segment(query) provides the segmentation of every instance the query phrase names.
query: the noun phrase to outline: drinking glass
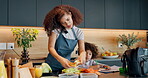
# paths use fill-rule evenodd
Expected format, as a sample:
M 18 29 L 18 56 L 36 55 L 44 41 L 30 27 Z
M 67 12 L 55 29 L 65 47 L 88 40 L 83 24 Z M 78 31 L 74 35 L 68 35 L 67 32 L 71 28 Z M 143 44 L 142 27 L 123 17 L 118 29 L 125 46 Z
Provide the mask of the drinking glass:
M 40 65 L 36 65 L 35 68 L 35 76 L 36 78 L 40 78 L 42 75 L 42 66 Z

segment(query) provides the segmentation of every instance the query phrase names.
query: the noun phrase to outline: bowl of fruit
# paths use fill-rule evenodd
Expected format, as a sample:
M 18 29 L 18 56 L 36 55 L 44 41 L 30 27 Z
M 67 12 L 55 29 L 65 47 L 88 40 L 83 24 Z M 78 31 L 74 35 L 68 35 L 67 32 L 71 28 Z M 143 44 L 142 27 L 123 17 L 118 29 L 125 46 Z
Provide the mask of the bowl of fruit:
M 118 56 L 117 52 L 113 52 L 106 51 L 100 55 L 103 57 L 101 58 L 110 59 L 118 58 L 119 54 Z

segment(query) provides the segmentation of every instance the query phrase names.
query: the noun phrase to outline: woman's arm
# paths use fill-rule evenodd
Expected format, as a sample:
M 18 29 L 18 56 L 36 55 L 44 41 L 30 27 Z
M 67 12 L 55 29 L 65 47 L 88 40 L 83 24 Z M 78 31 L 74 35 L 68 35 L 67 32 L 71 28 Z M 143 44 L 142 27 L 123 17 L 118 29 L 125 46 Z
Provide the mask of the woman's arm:
M 86 54 L 85 50 L 84 46 L 85 48 L 84 44 L 84 40 L 78 40 L 78 48 L 79 52 L 78 50 L 79 54 L 80 54 L 78 59 L 80 60 L 83 65 L 86 61 Z
M 56 40 L 56 36 L 57 36 L 53 31 L 49 37 L 48 43 L 48 47 L 49 53 L 61 63 L 64 68 L 68 68 L 72 66 L 69 66 L 70 61 L 67 59 L 66 59 L 58 54 L 54 48 Z

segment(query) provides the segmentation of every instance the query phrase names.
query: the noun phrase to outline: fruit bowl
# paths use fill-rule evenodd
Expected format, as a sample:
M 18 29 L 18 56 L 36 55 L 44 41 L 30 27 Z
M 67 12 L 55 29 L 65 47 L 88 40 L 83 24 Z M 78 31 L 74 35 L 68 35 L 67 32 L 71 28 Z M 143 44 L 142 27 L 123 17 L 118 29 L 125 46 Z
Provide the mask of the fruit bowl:
M 116 55 L 114 56 L 102 56 L 102 58 L 109 59 L 113 59 L 118 57 L 120 55 Z

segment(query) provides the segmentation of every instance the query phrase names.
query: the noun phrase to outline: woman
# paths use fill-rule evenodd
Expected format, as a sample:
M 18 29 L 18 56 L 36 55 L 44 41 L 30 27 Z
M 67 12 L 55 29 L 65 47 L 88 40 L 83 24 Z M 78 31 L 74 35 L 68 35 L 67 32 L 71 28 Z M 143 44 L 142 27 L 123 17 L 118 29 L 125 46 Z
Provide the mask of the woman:
M 83 65 L 84 62 L 85 64 L 85 59 L 86 55 L 84 47 L 84 35 L 82 31 L 77 27 L 76 26 L 80 24 L 82 21 L 82 16 L 80 12 L 75 8 L 71 6 L 67 5 L 59 5 L 52 9 L 46 16 L 44 20 L 44 26 L 45 30 L 47 33 L 49 37 L 48 46 L 49 53 L 45 62 L 49 64 L 54 72 L 60 71 L 65 68 L 70 68 L 71 66 L 69 65 L 70 61 L 69 61 L 71 57 L 70 56 L 78 42 L 79 52 L 80 52 L 79 59 Z

